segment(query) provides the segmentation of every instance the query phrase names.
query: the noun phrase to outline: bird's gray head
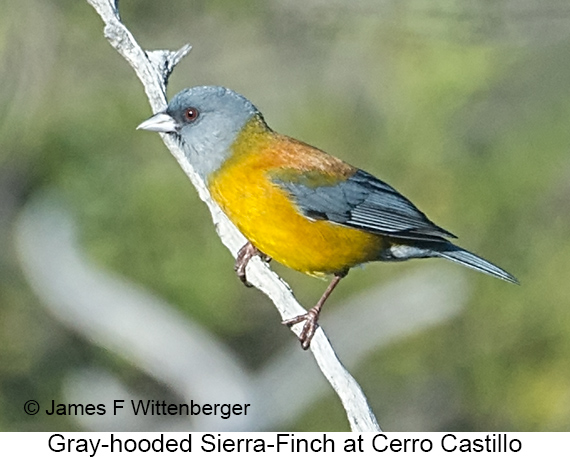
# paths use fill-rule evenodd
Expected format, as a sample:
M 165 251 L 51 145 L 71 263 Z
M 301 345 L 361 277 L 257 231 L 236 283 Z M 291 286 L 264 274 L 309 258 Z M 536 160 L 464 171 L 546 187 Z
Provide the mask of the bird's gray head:
M 260 114 L 253 104 L 243 96 L 227 88 L 216 86 L 200 86 L 184 89 L 173 97 L 165 111 L 157 114 L 140 124 L 137 128 L 154 131 L 176 134 L 179 141 L 188 159 L 202 178 L 207 181 L 208 176 L 219 168 L 231 153 L 231 146 L 247 122 L 254 116 Z

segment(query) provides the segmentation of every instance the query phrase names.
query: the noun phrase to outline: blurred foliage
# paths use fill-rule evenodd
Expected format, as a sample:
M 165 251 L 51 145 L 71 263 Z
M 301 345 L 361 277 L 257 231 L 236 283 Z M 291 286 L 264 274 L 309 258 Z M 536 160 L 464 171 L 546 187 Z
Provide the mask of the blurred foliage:
M 570 59 L 570 8 L 563 1 L 354 1 L 180 1 L 122 0 L 122 18 L 145 48 L 177 48 L 189 41 L 195 49 L 173 74 L 169 93 L 197 83 L 229 85 L 255 102 L 273 128 L 315 145 L 381 177 L 407 195 L 437 223 L 461 236 L 460 244 L 479 253 L 519 276 L 519 288 L 468 271 L 475 292 L 465 313 L 445 326 L 414 336 L 373 355 L 356 373 L 386 430 L 569 430 L 570 422 L 570 285 L 564 278 L 570 268 Z M 0 19 L 0 349 L 0 430 L 74 430 L 79 426 L 69 418 L 23 417 L 22 404 L 31 397 L 41 402 L 59 401 L 64 374 L 77 367 L 102 366 L 131 381 L 143 375 L 130 372 L 129 364 L 63 327 L 48 315 L 23 278 L 13 246 L 12 223 L 31 194 L 57 188 L 80 221 L 82 244 L 95 262 L 156 292 L 226 341 L 251 368 L 258 366 L 293 336 L 280 326 L 277 314 L 262 294 L 242 287 L 233 274 L 233 260 L 216 237 L 208 212 L 157 136 L 133 129 L 151 113 L 132 70 L 103 39 L 101 20 L 86 2 L 71 0 L 3 1 Z M 394 277 L 405 269 L 430 268 L 429 261 L 397 265 L 373 265 L 349 275 L 335 299 Z M 301 430 L 347 430 L 341 404 L 330 395 L 290 428 Z M 301 301 L 309 304 L 320 295 L 325 284 L 275 266 L 289 280 Z M 434 421 L 418 420 L 421 411 Z

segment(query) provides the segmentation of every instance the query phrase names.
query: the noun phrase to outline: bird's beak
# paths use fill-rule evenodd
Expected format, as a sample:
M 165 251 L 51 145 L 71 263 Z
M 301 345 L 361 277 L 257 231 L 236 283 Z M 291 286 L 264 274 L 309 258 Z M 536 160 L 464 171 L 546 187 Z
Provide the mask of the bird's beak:
M 169 115 L 163 112 L 157 114 L 146 120 L 136 127 L 138 129 L 142 129 L 152 131 L 168 133 L 175 133 L 177 130 L 177 126 L 175 120 Z

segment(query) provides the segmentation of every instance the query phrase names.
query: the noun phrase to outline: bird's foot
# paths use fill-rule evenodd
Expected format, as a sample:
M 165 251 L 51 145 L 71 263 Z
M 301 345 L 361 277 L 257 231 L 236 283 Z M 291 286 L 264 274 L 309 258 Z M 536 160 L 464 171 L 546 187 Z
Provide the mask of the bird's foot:
M 315 306 L 310 309 L 307 313 L 282 321 L 283 324 L 289 326 L 305 321 L 302 331 L 298 337 L 304 350 L 308 349 L 318 326 L 318 321 L 321 310 L 325 302 L 340 281 L 348 273 L 348 269 L 335 274 L 333 279 Z
M 271 258 L 259 250 L 249 242 L 248 242 L 239 250 L 235 262 L 234 269 L 237 275 L 244 285 L 248 287 L 253 287 L 247 280 L 246 275 L 246 269 L 247 265 L 252 257 L 256 255 L 261 257 L 263 261 L 269 262 Z
M 298 337 L 304 350 L 307 350 L 310 346 L 311 341 L 318 327 L 318 320 L 320 312 L 320 307 L 318 308 L 315 306 L 306 313 L 287 320 L 282 321 L 282 324 L 286 325 L 290 327 L 293 325 L 304 321 L 305 323 L 301 332 Z

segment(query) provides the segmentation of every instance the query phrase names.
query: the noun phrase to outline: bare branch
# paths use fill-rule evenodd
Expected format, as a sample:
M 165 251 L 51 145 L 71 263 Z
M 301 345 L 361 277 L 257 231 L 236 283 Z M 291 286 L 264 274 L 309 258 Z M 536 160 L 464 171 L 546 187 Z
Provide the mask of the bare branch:
M 190 46 L 186 45 L 176 52 L 166 51 L 144 52 L 127 28 L 121 23 L 116 1 L 112 0 L 88 0 L 102 18 L 105 24 L 104 34 L 111 44 L 132 66 L 143 85 L 154 113 L 163 110 L 166 104 L 166 85 L 170 74 L 176 65 L 190 50 Z M 321 370 L 340 398 L 353 431 L 380 431 L 378 424 L 360 387 L 340 362 L 322 329 L 319 327 L 312 341 L 310 348 Z M 163 141 L 197 189 L 200 197 L 207 205 L 210 210 L 217 233 L 223 243 L 235 257 L 239 249 L 245 244 L 246 240 L 225 215 L 211 198 L 204 183 L 195 172 L 182 151 L 169 135 L 161 134 Z M 284 320 L 306 312 L 295 299 L 289 287 L 264 263 L 257 256 L 248 263 L 247 276 L 249 282 L 268 296 L 274 303 Z M 302 323 L 291 328 L 298 335 L 302 328 Z

